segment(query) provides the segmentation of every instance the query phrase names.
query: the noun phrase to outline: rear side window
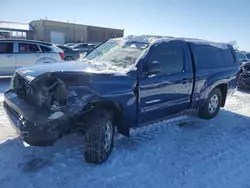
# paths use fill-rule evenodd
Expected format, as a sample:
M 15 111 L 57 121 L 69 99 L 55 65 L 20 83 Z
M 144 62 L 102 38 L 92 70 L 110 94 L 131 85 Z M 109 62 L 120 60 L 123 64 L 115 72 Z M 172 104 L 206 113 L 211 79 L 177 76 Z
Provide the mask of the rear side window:
M 184 67 L 184 63 L 183 50 L 181 46 L 174 45 L 168 44 L 160 44 L 154 51 L 150 57 L 149 58 L 148 63 L 151 63 L 155 61 L 159 61 L 161 63 L 162 67 L 162 71 L 163 75 L 165 72 L 166 74 L 171 73 L 179 73 L 183 71 Z
M 18 48 L 20 53 L 33 53 L 40 52 L 40 48 L 39 50 L 38 45 L 34 44 L 26 43 L 19 43 L 19 44 Z
M 61 46 L 56 46 L 58 47 L 64 51 L 70 51 L 70 48 L 68 47 L 63 46 L 59 45 Z
M 225 61 L 224 59 L 220 48 L 217 48 L 213 46 L 207 45 L 194 44 L 194 54 L 196 62 L 196 67 L 199 69 L 213 68 L 225 66 Z
M 0 54 L 6 54 L 13 53 L 13 42 L 1 42 L 0 45 Z
M 79 47 L 83 48 L 88 47 L 88 44 L 81 44 L 77 47 Z
M 41 46 L 40 44 L 40 47 L 43 53 L 44 52 L 51 52 L 51 49 L 45 46 Z

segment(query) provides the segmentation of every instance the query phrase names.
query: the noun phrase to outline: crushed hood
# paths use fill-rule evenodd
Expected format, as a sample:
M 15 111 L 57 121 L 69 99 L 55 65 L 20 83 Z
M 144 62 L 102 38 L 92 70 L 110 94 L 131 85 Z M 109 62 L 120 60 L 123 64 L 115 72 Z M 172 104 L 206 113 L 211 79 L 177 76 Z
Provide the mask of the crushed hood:
M 45 73 L 64 72 L 79 72 L 99 74 L 105 74 L 122 75 L 126 75 L 126 73 L 117 71 L 118 70 L 113 70 L 106 67 L 103 67 L 95 65 L 84 63 L 85 62 L 75 61 L 68 62 L 60 61 L 62 62 L 51 63 L 49 64 L 37 65 L 29 67 L 25 67 L 21 68 L 16 71 L 20 76 L 24 77 L 27 81 L 31 82 L 37 77 Z

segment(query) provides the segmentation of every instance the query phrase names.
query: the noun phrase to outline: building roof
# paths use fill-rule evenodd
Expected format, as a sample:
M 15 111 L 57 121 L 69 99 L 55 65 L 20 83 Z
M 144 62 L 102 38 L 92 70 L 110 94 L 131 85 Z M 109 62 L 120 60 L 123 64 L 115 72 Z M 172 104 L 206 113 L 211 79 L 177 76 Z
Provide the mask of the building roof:
M 68 22 L 59 21 L 51 20 L 42 19 L 38 20 L 34 20 L 29 23 L 36 22 L 44 22 L 42 21 L 47 22 L 53 22 L 65 24 L 72 24 L 82 26 L 92 27 L 101 28 L 110 29 L 115 30 L 119 30 L 124 31 L 124 29 L 114 28 L 105 27 L 99 26 L 89 25 L 76 23 Z
M 30 24 L 26 23 L 10 22 L 4 21 L 0 21 L 0 29 L 9 30 L 25 31 L 34 31 L 33 27 Z

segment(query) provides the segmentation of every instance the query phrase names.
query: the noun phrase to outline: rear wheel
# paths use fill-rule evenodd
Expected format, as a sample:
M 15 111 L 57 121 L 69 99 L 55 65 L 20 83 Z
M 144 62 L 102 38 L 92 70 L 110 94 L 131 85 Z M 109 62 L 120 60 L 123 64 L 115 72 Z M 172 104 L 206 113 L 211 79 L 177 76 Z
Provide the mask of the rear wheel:
M 205 119 L 210 119 L 215 117 L 218 113 L 220 109 L 222 100 L 222 94 L 219 88 L 215 88 L 209 95 L 208 99 L 204 106 L 200 108 L 198 112 L 198 116 Z
M 98 112 L 91 116 L 89 120 L 88 121 L 89 127 L 85 134 L 85 149 L 84 153 L 86 162 L 91 163 L 95 163 L 99 164 L 104 162 L 107 160 L 111 153 L 113 149 L 114 141 L 114 126 L 112 120 L 112 116 L 110 112 L 105 110 L 99 110 Z
M 65 57 L 65 61 L 72 61 L 74 59 L 71 57 Z

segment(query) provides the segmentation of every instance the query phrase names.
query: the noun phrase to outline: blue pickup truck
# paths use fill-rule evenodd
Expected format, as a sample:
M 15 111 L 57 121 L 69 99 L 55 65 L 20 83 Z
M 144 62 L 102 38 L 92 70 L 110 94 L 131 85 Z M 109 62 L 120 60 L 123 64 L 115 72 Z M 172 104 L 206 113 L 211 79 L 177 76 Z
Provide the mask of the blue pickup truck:
M 57 63 L 23 68 L 16 71 L 12 78 L 10 87 L 5 93 L 4 108 L 12 124 L 19 132 L 24 141 L 31 145 L 40 146 L 52 145 L 58 138 L 67 133 L 76 132 L 84 136 L 85 150 L 85 160 L 90 163 L 102 163 L 108 158 L 113 149 L 115 126 L 122 135 L 129 136 L 130 128 L 143 125 L 192 109 L 196 110 L 199 117 L 207 119 L 213 118 L 225 104 L 227 96 L 235 90 L 237 83 L 236 78 L 239 72 L 239 65 L 233 48 L 229 45 L 193 39 L 153 36 L 130 36 L 123 38 L 111 39 L 91 51 L 81 62 Z

